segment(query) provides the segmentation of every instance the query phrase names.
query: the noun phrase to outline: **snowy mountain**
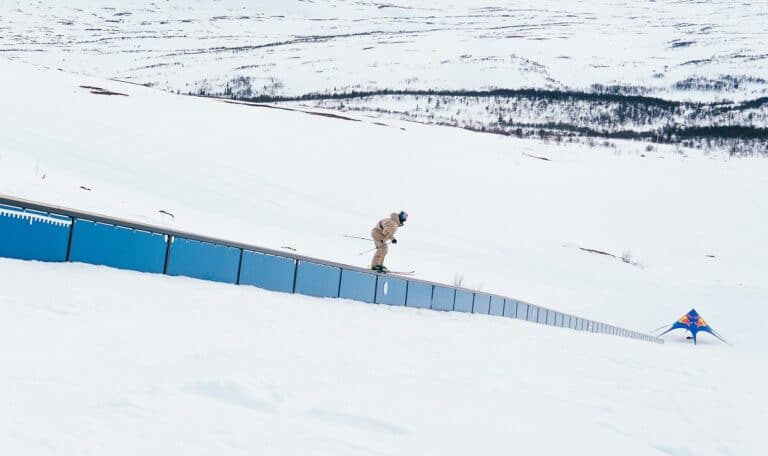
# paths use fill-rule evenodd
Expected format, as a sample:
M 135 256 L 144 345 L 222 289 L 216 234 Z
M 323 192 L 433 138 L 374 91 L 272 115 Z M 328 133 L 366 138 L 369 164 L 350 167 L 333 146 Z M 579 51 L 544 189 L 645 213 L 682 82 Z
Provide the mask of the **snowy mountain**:
M 9 57 L 69 71 L 136 82 L 170 91 L 264 101 L 301 101 L 309 94 L 331 109 L 347 109 L 519 136 L 603 141 L 615 138 L 637 138 L 708 150 L 723 149 L 738 155 L 768 152 L 768 82 L 765 78 L 768 68 L 768 13 L 763 2 L 750 3 L 675 1 L 606 3 L 590 0 L 576 2 L 534 1 L 431 2 L 291 1 L 250 2 L 240 0 L 165 2 L 133 1 L 111 4 L 76 1 L 62 5 L 5 1 L 0 9 L 0 53 Z M 442 90 L 443 100 L 426 102 L 420 93 Z M 385 95 L 392 91 L 401 93 L 396 101 Z M 335 101 L 340 95 L 352 103 Z M 513 90 L 501 95 L 496 89 Z
M 74 0 L 64 5 L 3 1 L 0 26 L 9 31 L 0 41 L 0 49 L 5 55 L 77 72 L 131 80 L 171 91 L 221 90 L 227 83 L 243 78 L 251 80 L 253 94 L 295 96 L 313 92 L 332 92 L 345 90 L 531 88 L 587 91 L 594 85 L 641 88 L 642 93 L 665 98 L 695 100 L 723 98 L 741 100 L 768 95 L 768 59 L 765 26 L 768 16 L 763 2 L 677 1 L 606 3 L 590 0 L 572 2 L 499 0 L 435 2 L 420 0 L 381 2 L 325 0 L 317 1 L 262 1 L 257 3 L 239 0 L 172 2 L 137 1 L 101 2 Z

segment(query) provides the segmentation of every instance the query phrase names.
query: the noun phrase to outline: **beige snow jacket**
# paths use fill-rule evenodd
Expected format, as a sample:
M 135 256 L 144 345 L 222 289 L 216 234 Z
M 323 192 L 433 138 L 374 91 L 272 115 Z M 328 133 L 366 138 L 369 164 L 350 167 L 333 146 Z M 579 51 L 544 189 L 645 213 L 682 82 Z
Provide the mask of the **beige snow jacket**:
M 373 229 L 371 234 L 374 240 L 378 240 L 387 241 L 393 239 L 398 228 L 402 226 L 400 223 L 398 213 L 392 213 L 389 218 L 381 219 Z

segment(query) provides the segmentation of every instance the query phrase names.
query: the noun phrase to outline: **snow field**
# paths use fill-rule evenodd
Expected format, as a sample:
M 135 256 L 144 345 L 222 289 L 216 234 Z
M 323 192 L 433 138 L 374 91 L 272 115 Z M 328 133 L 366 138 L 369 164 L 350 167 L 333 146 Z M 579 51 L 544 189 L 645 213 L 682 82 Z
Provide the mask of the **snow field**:
M 79 264 L 49 264 L 0 259 L 3 292 L 0 343 L 13 349 L 0 351 L 1 379 L 0 446 L 17 455 L 112 453 L 252 454 L 255 449 L 277 455 L 308 454 L 508 454 L 514 450 L 530 454 L 722 454 L 759 454 L 767 442 L 752 426 L 765 410 L 764 367 L 727 346 L 704 342 L 697 351 L 680 344 L 659 345 L 551 328 L 510 319 L 410 309 L 273 293 L 255 288 L 152 275 Z M 43 282 L 46 291 L 34 291 Z M 694 441 L 680 436 L 696 434 Z

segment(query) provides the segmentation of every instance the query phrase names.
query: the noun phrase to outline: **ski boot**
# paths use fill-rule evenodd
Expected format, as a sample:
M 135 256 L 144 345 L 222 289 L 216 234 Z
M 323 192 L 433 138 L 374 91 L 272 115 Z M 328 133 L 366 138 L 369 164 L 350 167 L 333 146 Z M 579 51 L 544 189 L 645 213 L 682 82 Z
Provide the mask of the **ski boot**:
M 370 268 L 374 271 L 384 274 L 388 273 L 389 271 L 385 266 L 381 265 L 375 265 Z

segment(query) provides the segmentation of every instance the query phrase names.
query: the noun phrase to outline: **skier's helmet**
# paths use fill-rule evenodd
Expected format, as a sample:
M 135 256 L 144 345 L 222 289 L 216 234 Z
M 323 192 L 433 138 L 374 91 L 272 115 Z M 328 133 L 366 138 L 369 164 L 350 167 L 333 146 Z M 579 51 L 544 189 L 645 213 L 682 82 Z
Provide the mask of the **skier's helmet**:
M 408 214 L 404 211 L 400 211 L 399 214 L 399 220 L 401 225 L 405 223 L 408 217 Z

